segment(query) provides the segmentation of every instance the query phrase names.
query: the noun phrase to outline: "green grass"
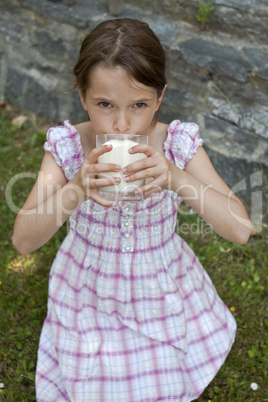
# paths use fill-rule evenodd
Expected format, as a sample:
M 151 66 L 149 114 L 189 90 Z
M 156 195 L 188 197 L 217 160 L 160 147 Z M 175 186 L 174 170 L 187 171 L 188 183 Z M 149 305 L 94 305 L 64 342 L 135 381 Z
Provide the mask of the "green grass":
M 20 113 L 18 110 L 7 110 L 2 106 L 0 118 L 0 148 L 2 165 L 0 173 L 1 191 L 1 224 L 0 245 L 1 249 L 0 272 L 0 307 L 1 311 L 0 340 L 0 383 L 4 384 L 0 391 L 0 401 L 35 401 L 34 380 L 37 348 L 42 324 L 46 314 L 47 290 L 49 270 L 56 252 L 67 231 L 66 225 L 41 249 L 29 255 L 20 256 L 12 246 L 11 239 L 15 213 L 10 209 L 5 200 L 5 189 L 15 175 L 25 172 L 37 173 L 43 156 L 44 133 L 50 124 L 43 119 L 37 119 L 33 114 L 27 113 L 28 119 L 20 129 L 10 123 L 13 117 Z M 212 233 L 200 218 L 195 214 L 187 215 L 179 212 L 177 229 L 194 250 L 211 277 L 220 295 L 228 307 L 233 308 L 238 327 L 236 341 L 224 365 L 216 377 L 198 400 L 199 402 L 216 401 L 268 401 L 268 310 L 267 293 L 268 259 L 267 249 L 268 241 L 267 226 L 257 237 L 251 238 L 247 245 L 234 245 Z M 18 207 L 22 206 L 34 182 L 34 178 L 25 178 L 17 181 L 12 189 L 13 203 Z M 254 391 L 249 386 L 254 382 L 258 384 L 258 390 Z

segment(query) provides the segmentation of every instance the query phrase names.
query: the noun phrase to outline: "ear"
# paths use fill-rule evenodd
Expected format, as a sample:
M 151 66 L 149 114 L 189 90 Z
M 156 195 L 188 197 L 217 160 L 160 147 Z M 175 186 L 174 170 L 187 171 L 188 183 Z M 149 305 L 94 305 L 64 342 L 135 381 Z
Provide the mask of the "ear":
M 85 111 L 87 111 L 87 107 L 85 99 L 85 95 L 83 94 L 81 90 L 78 90 L 81 102 L 82 105 Z
M 162 91 L 162 92 L 159 98 L 158 99 L 156 112 L 158 110 L 160 106 L 165 92 L 167 87 L 167 84 L 166 84 L 163 90 Z

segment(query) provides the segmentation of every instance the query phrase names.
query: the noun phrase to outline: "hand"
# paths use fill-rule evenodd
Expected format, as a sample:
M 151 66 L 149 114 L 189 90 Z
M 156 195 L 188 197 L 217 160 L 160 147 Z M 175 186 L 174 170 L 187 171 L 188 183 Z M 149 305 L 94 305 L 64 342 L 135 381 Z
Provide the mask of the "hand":
M 121 180 L 119 177 L 107 177 L 109 176 L 98 178 L 97 175 L 101 173 L 110 172 L 118 172 L 122 169 L 119 165 L 108 163 L 98 163 L 99 156 L 107 152 L 111 151 L 113 145 L 103 145 L 93 149 L 89 154 L 74 179 L 75 184 L 79 186 L 87 198 L 91 198 L 91 199 L 99 204 L 107 207 L 115 205 L 115 203 L 107 200 L 100 196 L 98 192 L 98 188 L 108 186 L 119 184 Z
M 171 183 L 170 179 L 171 177 L 171 169 L 173 165 L 166 159 L 164 155 L 150 146 L 145 144 L 141 144 L 131 148 L 129 151 L 132 154 L 139 153 L 143 153 L 148 157 L 133 163 L 125 167 L 123 170 L 124 177 L 126 182 L 132 182 L 141 179 L 152 178 L 150 182 L 148 182 L 143 186 L 135 190 L 135 193 L 142 193 L 151 191 L 157 189 L 165 189 L 169 187 Z

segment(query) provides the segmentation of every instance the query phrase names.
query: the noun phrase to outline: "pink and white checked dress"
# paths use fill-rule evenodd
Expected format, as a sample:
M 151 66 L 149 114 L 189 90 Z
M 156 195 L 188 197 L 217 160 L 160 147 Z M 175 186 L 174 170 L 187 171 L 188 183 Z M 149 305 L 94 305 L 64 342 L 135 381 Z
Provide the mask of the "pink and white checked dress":
M 112 402 L 192 401 L 198 397 L 213 378 L 225 360 L 234 340 L 236 326 L 234 318 L 217 294 L 213 284 L 192 250 L 174 231 L 180 199 L 175 192 L 166 190 L 139 202 L 119 202 L 116 207 L 106 208 L 90 200 L 83 203 L 70 219 L 70 230 L 58 252 L 51 270 L 49 288 L 48 313 L 43 326 L 39 347 L 36 379 L 37 401 Z M 83 161 L 83 153 L 79 133 L 66 121 L 64 126 L 53 128 L 48 131 L 45 149 L 51 152 L 69 180 L 77 173 Z M 182 169 L 201 144 L 197 125 L 192 123 L 181 123 L 177 120 L 170 124 L 164 147 L 166 157 Z

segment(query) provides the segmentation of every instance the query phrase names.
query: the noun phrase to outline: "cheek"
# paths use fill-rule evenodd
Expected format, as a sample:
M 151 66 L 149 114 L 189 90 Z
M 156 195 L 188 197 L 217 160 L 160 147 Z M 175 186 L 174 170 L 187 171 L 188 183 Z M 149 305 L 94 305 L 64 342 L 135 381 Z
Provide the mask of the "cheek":
M 150 127 L 151 124 L 155 113 L 154 111 L 150 110 L 140 118 L 134 118 L 133 124 L 145 129 L 149 127 Z
M 157 109 L 151 109 L 147 114 L 146 118 L 147 122 L 151 123 L 154 117 L 155 113 L 157 113 Z
M 90 119 L 94 127 L 97 132 L 102 133 L 108 132 L 111 128 L 110 125 L 111 127 L 110 119 L 106 116 L 101 115 L 97 114 L 92 114 L 94 115 L 90 116 Z

